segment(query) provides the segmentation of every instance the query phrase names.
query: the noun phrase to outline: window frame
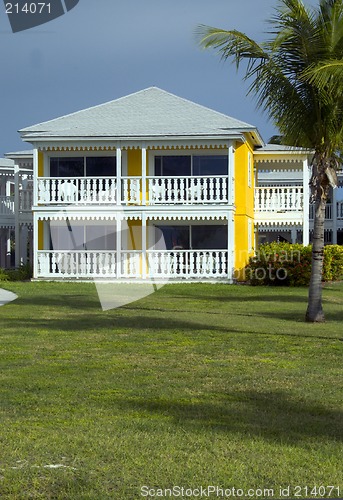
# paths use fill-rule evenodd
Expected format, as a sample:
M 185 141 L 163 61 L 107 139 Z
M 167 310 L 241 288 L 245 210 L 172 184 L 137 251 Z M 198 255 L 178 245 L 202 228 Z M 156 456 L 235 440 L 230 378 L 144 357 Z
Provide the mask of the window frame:
M 111 157 L 115 158 L 115 174 L 108 176 L 96 176 L 99 177 L 117 177 L 117 158 L 116 151 L 89 151 L 85 152 L 79 151 L 56 151 L 52 152 L 48 152 L 44 159 L 44 175 L 48 177 L 52 177 L 51 173 L 51 169 L 50 160 L 54 158 L 83 158 L 83 177 L 96 178 L 93 176 L 86 176 L 86 161 L 87 157 L 101 157 L 99 158 L 107 157 Z
M 227 173 L 223 175 L 221 174 L 212 174 L 215 175 L 220 175 L 224 178 L 229 177 L 230 166 L 229 163 L 229 154 L 227 149 L 219 149 L 193 150 L 185 149 L 165 150 L 161 149 L 149 150 L 148 161 L 147 175 L 150 177 L 157 177 L 155 174 L 155 157 L 160 156 L 191 156 L 191 173 L 190 177 L 203 177 L 193 175 L 193 156 L 222 156 L 226 158 L 227 162 Z M 207 177 L 211 177 L 210 175 Z

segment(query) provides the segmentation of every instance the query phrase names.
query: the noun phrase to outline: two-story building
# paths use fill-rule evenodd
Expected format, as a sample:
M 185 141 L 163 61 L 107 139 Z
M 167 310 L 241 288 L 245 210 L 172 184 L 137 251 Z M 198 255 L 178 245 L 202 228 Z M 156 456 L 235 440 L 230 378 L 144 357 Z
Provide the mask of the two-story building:
M 306 150 L 265 145 L 257 129 L 253 126 L 153 87 L 113 101 L 20 130 L 22 140 L 32 144 L 34 189 L 33 209 L 34 255 L 34 277 L 38 279 L 73 279 L 96 278 L 123 280 L 138 279 L 188 279 L 203 280 L 214 279 L 230 281 L 239 276 L 249 257 L 254 254 L 256 235 L 290 231 L 293 240 L 301 238 L 305 245 L 309 240 L 309 154 Z M 275 182 L 268 181 L 274 175 Z
M 274 241 L 278 239 L 288 241 L 293 243 L 312 242 L 314 215 L 314 204 L 309 205 L 308 220 L 304 225 L 297 223 L 290 223 L 286 215 L 289 209 L 285 204 L 285 197 L 293 204 L 293 208 L 300 208 L 308 202 L 308 190 L 304 181 L 304 170 L 301 165 L 305 157 L 301 154 L 297 155 L 297 151 L 302 152 L 297 148 L 270 144 L 254 152 L 255 163 L 257 170 L 258 183 L 255 192 L 255 222 L 258 222 L 262 206 L 264 210 L 263 220 L 258 224 L 258 243 Z M 343 244 L 343 170 L 339 170 L 337 174 L 338 180 L 338 187 L 334 189 L 330 188 L 329 198 L 326 206 L 325 223 L 325 244 Z M 306 186 L 305 197 L 302 195 L 302 185 Z
M 0 159 L 0 267 L 5 268 L 14 267 L 32 260 L 32 254 L 33 250 L 32 243 L 32 231 L 33 227 L 32 206 L 33 198 L 32 194 L 33 184 L 32 170 L 33 164 L 33 158 L 32 151 L 22 151 L 14 153 L 7 153 L 6 158 Z

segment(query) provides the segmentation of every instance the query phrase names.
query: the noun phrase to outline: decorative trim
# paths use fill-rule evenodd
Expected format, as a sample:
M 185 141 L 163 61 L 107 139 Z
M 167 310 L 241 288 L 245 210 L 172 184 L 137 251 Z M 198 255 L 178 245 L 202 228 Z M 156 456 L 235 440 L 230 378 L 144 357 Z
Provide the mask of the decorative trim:
M 280 221 L 271 221 L 260 223 L 257 221 L 255 221 L 257 232 L 264 231 L 269 231 L 271 227 L 275 227 L 276 229 L 274 230 L 287 230 L 287 228 L 290 228 L 296 226 L 303 226 L 302 221 L 291 221 L 293 222 L 288 221 L 286 225 L 280 225 Z
M 229 215 L 225 214 L 211 215 L 201 214 L 193 214 L 183 215 L 175 213 L 168 214 L 161 215 L 155 214 L 147 214 L 146 217 L 147 220 L 227 220 Z
M 36 144 L 40 151 L 57 152 L 101 151 L 114 151 L 119 147 L 124 150 L 133 149 L 141 149 L 145 142 L 146 148 L 152 150 L 178 150 L 187 149 L 191 150 L 198 149 L 224 149 L 228 148 L 229 138 L 201 138 L 203 137 L 192 138 L 187 137 L 178 139 L 158 139 L 154 138 L 128 139 L 124 140 L 118 139 L 111 141 L 87 140 L 67 140 L 55 141 L 51 138 L 49 142 L 40 142 Z
M 130 213 L 124 214 L 125 213 L 109 214 L 94 214 L 86 213 L 78 214 L 65 211 L 61 211 L 56 213 L 50 212 L 52 213 L 37 213 L 37 219 L 42 221 L 57 220 L 63 221 L 64 220 L 92 221 L 101 221 L 132 220 L 141 220 L 142 218 L 141 214 Z

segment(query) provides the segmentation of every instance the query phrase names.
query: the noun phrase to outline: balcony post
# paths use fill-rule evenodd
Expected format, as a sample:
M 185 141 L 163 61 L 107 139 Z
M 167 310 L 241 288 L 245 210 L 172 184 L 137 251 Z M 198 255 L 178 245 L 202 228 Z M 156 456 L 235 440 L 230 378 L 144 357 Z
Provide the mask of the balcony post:
M 228 203 L 229 205 L 233 205 L 235 200 L 234 192 L 235 186 L 235 173 L 234 152 L 233 141 L 230 141 L 228 147 L 228 199 Z
M 121 185 L 122 165 L 122 152 L 121 147 L 117 147 L 116 150 L 116 171 L 117 169 L 116 175 L 117 179 L 116 200 L 116 205 L 121 205 L 122 200 L 121 199 Z
M 37 206 L 38 204 L 38 152 L 37 148 L 34 148 L 33 153 L 33 205 Z
M 309 172 L 308 159 L 306 158 L 303 162 L 303 245 L 306 246 L 309 244 Z
M 337 199 L 337 188 L 332 188 L 332 215 L 331 213 L 332 219 L 332 244 L 337 244 L 337 215 L 338 210 Z
M 34 211 L 33 218 L 33 278 L 38 278 L 38 250 L 39 250 L 38 246 L 39 242 L 38 227 L 38 214 Z
M 6 242 L 6 267 L 11 267 L 11 228 L 9 228 L 7 229 Z
M 146 149 L 146 145 L 144 142 L 142 145 L 142 193 L 142 205 L 145 206 L 146 204 L 146 178 L 147 172 Z
M 19 206 L 20 202 L 19 197 L 20 194 L 19 189 L 20 175 L 19 171 L 19 167 L 16 163 L 14 166 L 14 179 L 15 183 L 14 188 L 14 203 L 15 225 L 15 267 L 19 267 L 21 263 L 21 233 L 19 217 Z
M 147 239 L 146 216 L 144 212 L 142 215 L 142 268 L 142 279 L 146 279 L 147 275 Z
M 119 215 L 117 215 L 116 222 L 116 277 L 118 280 L 121 276 L 121 256 L 122 236 L 122 221 Z
M 229 283 L 232 283 L 234 278 L 235 272 L 234 274 L 235 268 L 235 229 L 234 216 L 234 212 L 230 210 L 228 214 L 227 220 L 228 232 L 228 258 L 227 267 L 228 277 Z

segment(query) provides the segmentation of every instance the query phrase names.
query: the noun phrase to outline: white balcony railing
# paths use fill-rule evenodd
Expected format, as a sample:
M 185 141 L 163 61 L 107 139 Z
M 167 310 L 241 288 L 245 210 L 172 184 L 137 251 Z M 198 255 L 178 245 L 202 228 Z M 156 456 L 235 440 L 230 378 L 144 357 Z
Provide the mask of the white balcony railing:
M 291 186 L 293 187 L 259 187 L 255 188 L 255 212 L 298 212 L 303 210 L 303 188 L 298 186 L 298 187 Z
M 37 255 L 38 261 L 37 277 L 42 278 L 60 277 L 65 278 L 139 278 L 143 277 L 143 260 L 141 251 L 126 250 L 120 252 L 112 251 L 89 251 L 81 250 L 77 251 L 62 250 L 58 251 L 38 251 Z M 224 278 L 228 276 L 227 266 L 228 252 L 224 250 L 170 250 L 162 251 L 148 250 L 144 274 L 150 278 L 209 278 L 220 277 Z
M 182 250 L 172 251 L 168 250 L 162 251 L 151 251 L 147 251 L 149 272 L 150 276 L 157 278 L 209 278 L 228 277 L 228 252 L 224 250 Z
M 110 277 L 115 276 L 116 262 L 116 252 L 110 251 L 87 251 L 81 250 L 77 251 L 62 250 L 58 251 L 38 251 L 38 277 L 49 277 L 78 278 L 101 277 Z
M 215 203 L 228 203 L 228 181 L 227 177 L 217 176 L 206 177 L 202 176 L 182 176 L 180 177 L 147 177 L 148 183 L 149 205 L 160 204 L 192 204 Z
M 14 215 L 14 196 L 0 196 L 0 216 Z
M 141 205 L 142 177 L 122 177 L 122 200 L 124 204 L 136 204 Z
M 62 178 L 45 177 L 37 179 L 38 189 L 38 204 L 83 204 L 116 203 L 116 177 L 99 177 L 95 178 L 87 177 L 70 178 L 66 177 Z
M 145 190 L 143 190 L 143 182 L 142 177 L 122 176 L 121 181 L 121 194 L 119 204 L 130 204 L 141 205 L 145 203 L 150 205 L 161 204 L 197 204 L 228 203 L 228 178 L 220 176 L 203 177 L 199 176 L 195 177 L 186 176 L 178 177 L 147 177 Z M 104 177 L 94 178 L 87 177 L 67 178 L 42 177 L 37 179 L 38 193 L 38 204 L 48 205 L 53 204 L 59 205 L 70 204 L 117 204 L 117 179 L 113 177 L 108 178 Z

